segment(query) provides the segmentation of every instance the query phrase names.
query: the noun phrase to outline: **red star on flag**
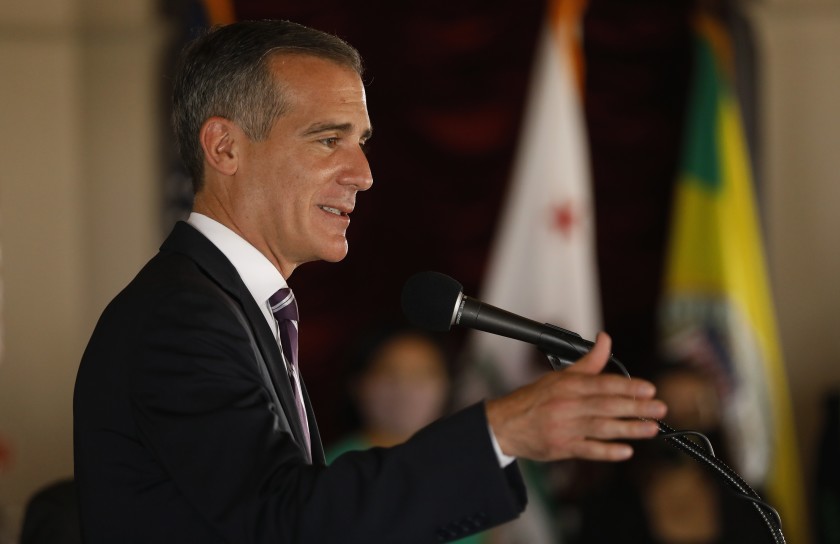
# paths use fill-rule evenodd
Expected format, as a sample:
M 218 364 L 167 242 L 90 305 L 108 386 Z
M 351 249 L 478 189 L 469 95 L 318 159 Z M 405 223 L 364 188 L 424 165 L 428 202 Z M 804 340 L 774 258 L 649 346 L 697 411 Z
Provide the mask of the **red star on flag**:
M 566 200 L 563 204 L 554 206 L 552 210 L 552 228 L 558 230 L 567 238 L 572 235 L 572 230 L 578 222 L 578 217 L 571 200 Z

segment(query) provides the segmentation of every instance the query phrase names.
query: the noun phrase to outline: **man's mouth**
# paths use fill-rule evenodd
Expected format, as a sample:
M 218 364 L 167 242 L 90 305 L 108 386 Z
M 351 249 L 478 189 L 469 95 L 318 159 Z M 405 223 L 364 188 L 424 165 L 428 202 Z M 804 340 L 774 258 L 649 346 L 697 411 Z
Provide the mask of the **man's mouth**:
M 347 217 L 348 213 L 343 212 L 340 210 L 336 208 L 327 206 L 319 206 L 319 208 L 326 212 L 339 216 L 342 216 Z

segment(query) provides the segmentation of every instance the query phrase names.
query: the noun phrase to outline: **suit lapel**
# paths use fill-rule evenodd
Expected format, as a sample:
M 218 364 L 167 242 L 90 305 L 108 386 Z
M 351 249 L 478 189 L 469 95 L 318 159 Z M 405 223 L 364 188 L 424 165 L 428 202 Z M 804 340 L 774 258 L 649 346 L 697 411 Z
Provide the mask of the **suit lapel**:
M 304 403 L 306 409 L 310 433 L 311 448 L 312 462 L 316 464 L 325 465 L 326 461 L 323 445 L 321 441 L 317 423 L 310 399 L 303 380 L 301 377 L 301 387 Z
M 235 268 L 219 249 L 197 230 L 183 222 L 178 222 L 170 235 L 161 247 L 161 251 L 180 253 L 190 258 L 218 285 L 239 303 L 245 314 L 269 372 L 272 383 L 296 442 L 303 444 L 303 432 L 295 403 L 291 386 L 279 346 L 262 313 Z M 304 398 L 310 420 L 310 431 L 314 458 L 316 436 L 321 458 L 323 454 L 308 396 L 304 392 Z M 306 458 L 306 447 L 300 447 Z

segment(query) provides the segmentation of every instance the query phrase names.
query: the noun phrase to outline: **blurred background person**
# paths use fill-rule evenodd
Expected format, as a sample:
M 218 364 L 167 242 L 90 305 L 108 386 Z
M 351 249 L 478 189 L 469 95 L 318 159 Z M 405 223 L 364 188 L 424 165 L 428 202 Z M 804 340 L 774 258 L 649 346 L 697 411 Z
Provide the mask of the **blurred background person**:
M 817 476 L 815 495 L 815 508 L 817 539 L 818 544 L 840 544 L 840 467 L 837 462 L 840 457 L 840 388 L 836 388 L 829 391 L 825 396 L 822 429 L 818 452 L 816 456 Z
M 759 542 L 766 537 L 751 504 L 724 488 L 708 469 L 661 439 L 645 444 L 636 444 L 637 457 L 617 468 L 615 476 L 584 502 L 580 543 L 599 542 L 646 544 L 717 544 Z M 685 365 L 663 367 L 653 380 L 660 396 L 670 407 L 665 422 L 676 429 L 699 431 L 709 438 L 718 457 L 728 464 L 728 454 L 722 430 L 721 402 L 713 377 L 704 371 Z
M 447 406 L 450 384 L 450 367 L 445 349 L 438 339 L 423 331 L 394 325 L 379 327 L 362 342 L 353 357 L 348 372 L 348 400 L 345 414 L 352 432 L 334 444 L 327 452 L 328 463 L 346 451 L 366 449 L 372 447 L 388 447 L 404 442 L 420 429 L 443 415 Z
M 25 511 L 20 540 L 20 544 L 82 544 L 78 507 L 78 502 L 75 483 L 72 479 L 62 479 L 46 486 L 39 490 L 30 498 Z
M 331 463 L 343 453 L 375 447 L 389 447 L 402 443 L 423 427 L 446 414 L 451 409 L 453 365 L 450 350 L 440 337 L 420 329 L 393 323 L 377 326 L 356 346 L 348 364 L 346 408 L 342 409 L 350 432 L 333 444 L 326 452 L 327 463 Z M 535 463 L 519 460 L 524 479 L 529 488 L 529 505 L 520 518 L 483 534 L 461 539 L 458 543 L 477 544 L 525 544 L 556 543 L 559 538 L 550 530 L 539 482 L 540 474 Z
M 393 325 L 387 325 L 376 329 L 358 346 L 349 366 L 347 407 L 345 412 L 351 432 L 326 451 L 328 465 L 344 452 L 368 449 L 372 447 L 389 447 L 402 443 L 423 427 L 444 415 L 448 403 L 450 384 L 450 364 L 446 351 L 438 339 L 421 330 Z M 457 542 L 473 544 L 484 542 L 481 535 L 475 535 Z

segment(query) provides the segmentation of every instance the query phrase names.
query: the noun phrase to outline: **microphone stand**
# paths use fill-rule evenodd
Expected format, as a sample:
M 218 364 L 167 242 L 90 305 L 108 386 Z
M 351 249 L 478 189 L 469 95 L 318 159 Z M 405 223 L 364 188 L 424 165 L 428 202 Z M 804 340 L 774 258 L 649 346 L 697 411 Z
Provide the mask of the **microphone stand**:
M 674 447 L 680 450 L 696 461 L 705 465 L 738 496 L 751 502 L 757 513 L 761 518 L 775 544 L 785 544 L 786 540 L 782 532 L 782 523 L 779 515 L 775 508 L 763 501 L 759 495 L 732 469 L 715 457 L 714 452 L 707 437 L 701 433 L 694 431 L 678 431 L 658 420 L 652 420 L 659 426 L 659 436 L 663 438 Z M 545 354 L 553 370 L 561 371 L 572 364 L 563 354 L 554 352 L 549 348 L 540 345 L 541 351 Z M 628 378 L 632 378 L 624 366 L 618 359 L 611 355 L 609 360 Z M 694 435 L 701 437 L 705 444 L 705 450 L 683 436 Z

